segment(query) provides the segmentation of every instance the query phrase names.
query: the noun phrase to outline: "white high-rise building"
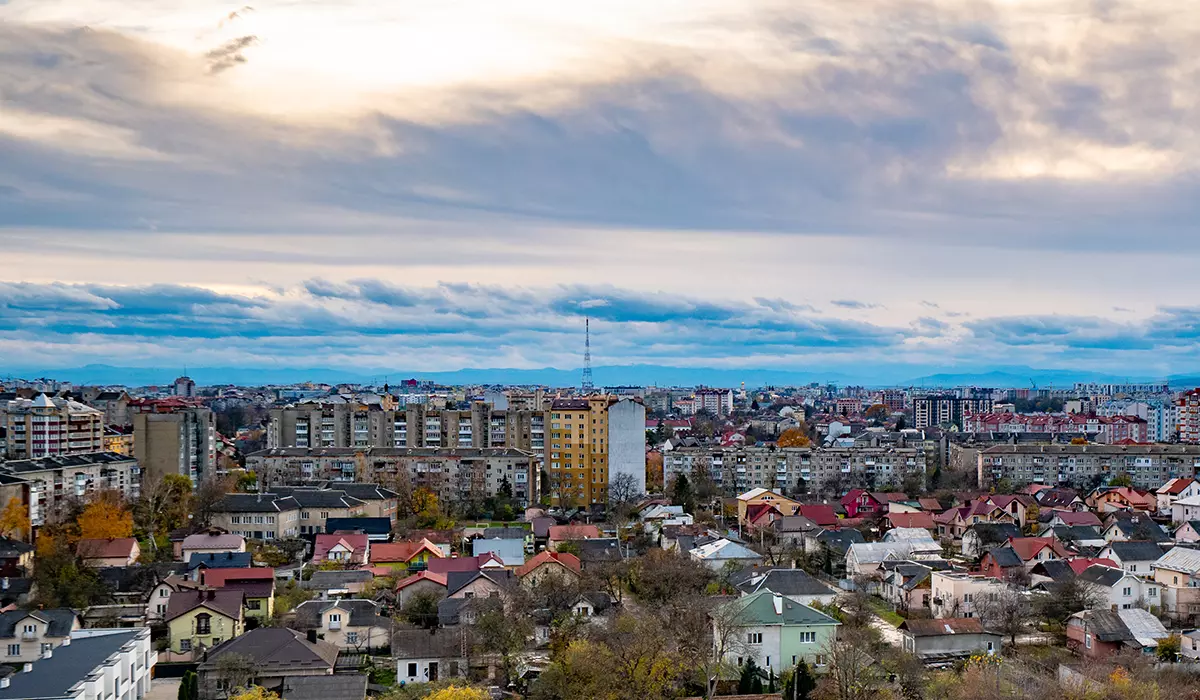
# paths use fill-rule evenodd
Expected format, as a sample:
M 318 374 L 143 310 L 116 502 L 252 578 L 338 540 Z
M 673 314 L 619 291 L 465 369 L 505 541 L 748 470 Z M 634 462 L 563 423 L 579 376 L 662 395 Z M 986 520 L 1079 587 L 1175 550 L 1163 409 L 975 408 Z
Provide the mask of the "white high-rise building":
M 630 474 L 637 485 L 637 494 L 646 493 L 646 439 L 645 435 L 646 415 L 645 406 L 638 401 L 625 398 L 608 406 L 608 476 L 610 485 L 620 474 Z

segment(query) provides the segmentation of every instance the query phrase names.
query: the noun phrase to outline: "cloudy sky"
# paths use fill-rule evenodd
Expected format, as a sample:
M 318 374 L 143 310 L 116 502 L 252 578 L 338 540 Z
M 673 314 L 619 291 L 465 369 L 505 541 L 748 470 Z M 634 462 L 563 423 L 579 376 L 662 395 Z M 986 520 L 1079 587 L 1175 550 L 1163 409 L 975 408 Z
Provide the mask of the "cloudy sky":
M 1150 377 L 1200 370 L 1200 13 L 1179 0 L 456 0 L 249 0 L 250 5 L 189 0 L 0 0 L 0 367 L 66 367 L 95 362 L 124 365 L 458 368 L 578 366 L 584 316 L 593 318 L 596 363 L 843 371 L 876 363 L 942 370 L 1018 364 Z

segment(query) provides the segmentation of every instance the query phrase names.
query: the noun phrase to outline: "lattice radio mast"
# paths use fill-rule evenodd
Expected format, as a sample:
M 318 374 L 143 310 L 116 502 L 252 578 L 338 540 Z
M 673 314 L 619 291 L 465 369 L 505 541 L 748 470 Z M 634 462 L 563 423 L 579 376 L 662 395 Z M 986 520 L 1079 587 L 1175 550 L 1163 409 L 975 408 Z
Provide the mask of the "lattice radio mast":
M 593 378 L 591 362 L 590 345 L 590 319 L 585 318 L 585 349 L 581 388 L 584 392 L 589 393 L 593 390 Z

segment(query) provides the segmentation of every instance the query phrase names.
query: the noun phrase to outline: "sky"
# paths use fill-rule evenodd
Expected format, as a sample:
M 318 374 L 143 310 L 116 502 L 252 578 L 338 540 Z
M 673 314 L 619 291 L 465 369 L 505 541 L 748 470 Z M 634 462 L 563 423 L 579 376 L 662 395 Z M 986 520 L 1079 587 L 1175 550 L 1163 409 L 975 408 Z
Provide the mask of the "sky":
M 252 4 L 172 0 L 0 0 L 0 369 L 82 365 L 397 368 L 415 371 L 580 366 L 584 318 L 591 318 L 595 363 L 848 372 L 885 364 L 902 374 L 1018 365 L 1154 377 L 1200 370 L 1200 51 L 1200 14 L 1176 0 L 503 0 L 248 0 Z

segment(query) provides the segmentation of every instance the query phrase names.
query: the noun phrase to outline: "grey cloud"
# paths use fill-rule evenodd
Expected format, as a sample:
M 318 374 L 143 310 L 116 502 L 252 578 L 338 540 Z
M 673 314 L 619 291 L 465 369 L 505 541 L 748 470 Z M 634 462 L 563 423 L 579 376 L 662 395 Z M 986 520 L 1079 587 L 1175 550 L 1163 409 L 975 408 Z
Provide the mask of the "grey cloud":
M 863 310 L 867 309 L 878 308 L 878 304 L 869 303 L 857 300 L 842 299 L 844 300 L 834 300 L 830 301 L 831 305 L 841 308 L 857 310 Z

